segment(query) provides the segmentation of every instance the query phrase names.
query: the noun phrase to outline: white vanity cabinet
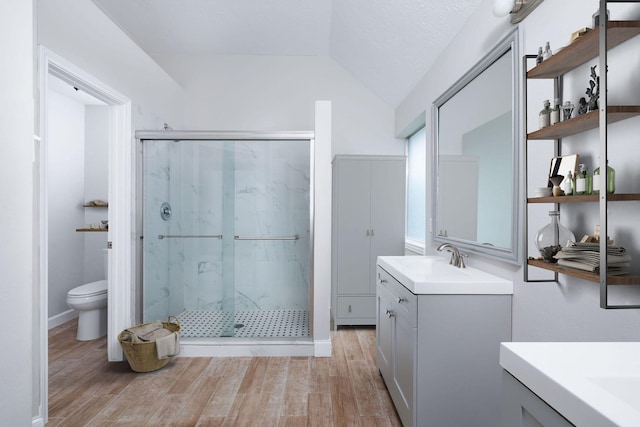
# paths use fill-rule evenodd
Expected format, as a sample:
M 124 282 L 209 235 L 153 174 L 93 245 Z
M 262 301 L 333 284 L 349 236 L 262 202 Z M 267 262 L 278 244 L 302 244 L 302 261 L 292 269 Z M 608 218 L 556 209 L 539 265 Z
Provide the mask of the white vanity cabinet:
M 376 301 L 375 272 L 376 260 L 379 255 L 404 255 L 406 157 L 400 156 L 336 155 L 333 162 L 332 239 L 332 312 L 335 329 L 340 325 L 374 325 L 376 320 Z
M 377 365 L 404 426 L 499 426 L 501 419 L 501 392 L 502 370 L 498 362 L 500 343 L 511 339 L 511 294 L 469 294 L 436 292 L 429 294 L 414 294 L 388 272 L 377 265 Z

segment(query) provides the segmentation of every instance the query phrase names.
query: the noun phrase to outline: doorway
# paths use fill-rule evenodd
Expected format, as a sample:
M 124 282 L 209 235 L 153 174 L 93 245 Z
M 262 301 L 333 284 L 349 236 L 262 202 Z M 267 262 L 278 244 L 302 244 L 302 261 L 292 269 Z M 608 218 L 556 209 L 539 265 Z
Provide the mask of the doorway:
M 34 238 L 38 256 L 35 267 L 38 289 L 36 293 L 38 310 L 36 323 L 38 340 L 33 349 L 39 360 L 40 388 L 34 391 L 34 401 L 38 402 L 39 417 L 46 425 L 48 409 L 48 361 L 49 291 L 50 243 L 49 204 L 53 195 L 49 191 L 51 187 L 47 179 L 50 160 L 49 133 L 52 117 L 48 117 L 49 88 L 60 82 L 101 101 L 108 110 L 107 191 L 108 210 L 106 214 L 109 227 L 105 235 L 110 249 L 107 275 L 109 279 L 108 294 L 108 323 L 107 356 L 109 361 L 122 361 L 122 354 L 116 334 L 131 323 L 131 303 L 128 290 L 112 285 L 116 283 L 131 283 L 134 276 L 132 257 L 133 252 L 131 238 L 133 227 L 131 219 L 133 183 L 131 160 L 132 156 L 131 103 L 129 99 L 116 92 L 108 86 L 44 47 L 39 47 L 38 81 L 39 97 L 37 129 L 39 137 L 35 155 L 37 176 L 34 189 L 35 211 Z

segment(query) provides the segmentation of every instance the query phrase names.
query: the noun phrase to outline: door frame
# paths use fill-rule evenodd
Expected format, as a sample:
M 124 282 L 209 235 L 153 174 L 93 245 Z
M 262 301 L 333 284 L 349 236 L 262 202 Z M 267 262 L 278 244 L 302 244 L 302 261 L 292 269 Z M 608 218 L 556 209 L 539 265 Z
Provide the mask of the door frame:
M 40 347 L 39 418 L 45 425 L 48 418 L 48 219 L 48 187 L 47 183 L 48 141 L 47 93 L 49 85 L 49 76 L 54 76 L 82 90 L 107 104 L 110 112 L 108 197 L 109 203 L 108 220 L 110 225 L 107 238 L 109 243 L 108 280 L 108 297 L 107 356 L 109 361 L 123 361 L 123 355 L 117 339 L 118 332 L 131 325 L 133 305 L 130 298 L 131 291 L 126 287 L 134 285 L 133 237 L 134 226 L 131 213 L 133 208 L 133 143 L 131 119 L 131 101 L 99 80 L 45 47 L 38 46 L 38 94 L 37 119 L 39 142 L 36 152 L 38 177 L 34 187 L 34 197 L 37 207 L 34 223 L 34 237 L 38 255 L 34 265 L 39 291 L 36 296 L 39 318 L 35 325 Z

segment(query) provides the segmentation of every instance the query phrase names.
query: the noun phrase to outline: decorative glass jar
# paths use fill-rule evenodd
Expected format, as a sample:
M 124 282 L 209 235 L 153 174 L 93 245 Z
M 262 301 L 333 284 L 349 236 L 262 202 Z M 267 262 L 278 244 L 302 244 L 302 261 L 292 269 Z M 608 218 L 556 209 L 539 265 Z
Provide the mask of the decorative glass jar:
M 559 219 L 560 211 L 549 211 L 550 223 L 546 225 L 537 232 L 535 236 L 535 244 L 539 251 L 544 261 L 555 263 L 556 261 L 554 255 L 561 250 L 562 247 L 566 245 L 568 241 L 575 241 L 575 237 L 572 232 L 560 223 Z

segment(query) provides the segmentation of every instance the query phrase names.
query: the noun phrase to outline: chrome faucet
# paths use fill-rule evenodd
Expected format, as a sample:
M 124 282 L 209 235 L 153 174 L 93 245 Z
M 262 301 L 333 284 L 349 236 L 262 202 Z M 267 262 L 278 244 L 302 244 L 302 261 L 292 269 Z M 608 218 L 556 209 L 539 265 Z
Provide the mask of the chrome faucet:
M 451 255 L 450 264 L 456 267 L 461 268 L 466 268 L 464 261 L 464 258 L 468 256 L 465 254 L 461 254 L 456 246 L 451 243 L 445 243 L 440 245 L 437 249 L 437 251 L 442 251 L 447 248 Z

